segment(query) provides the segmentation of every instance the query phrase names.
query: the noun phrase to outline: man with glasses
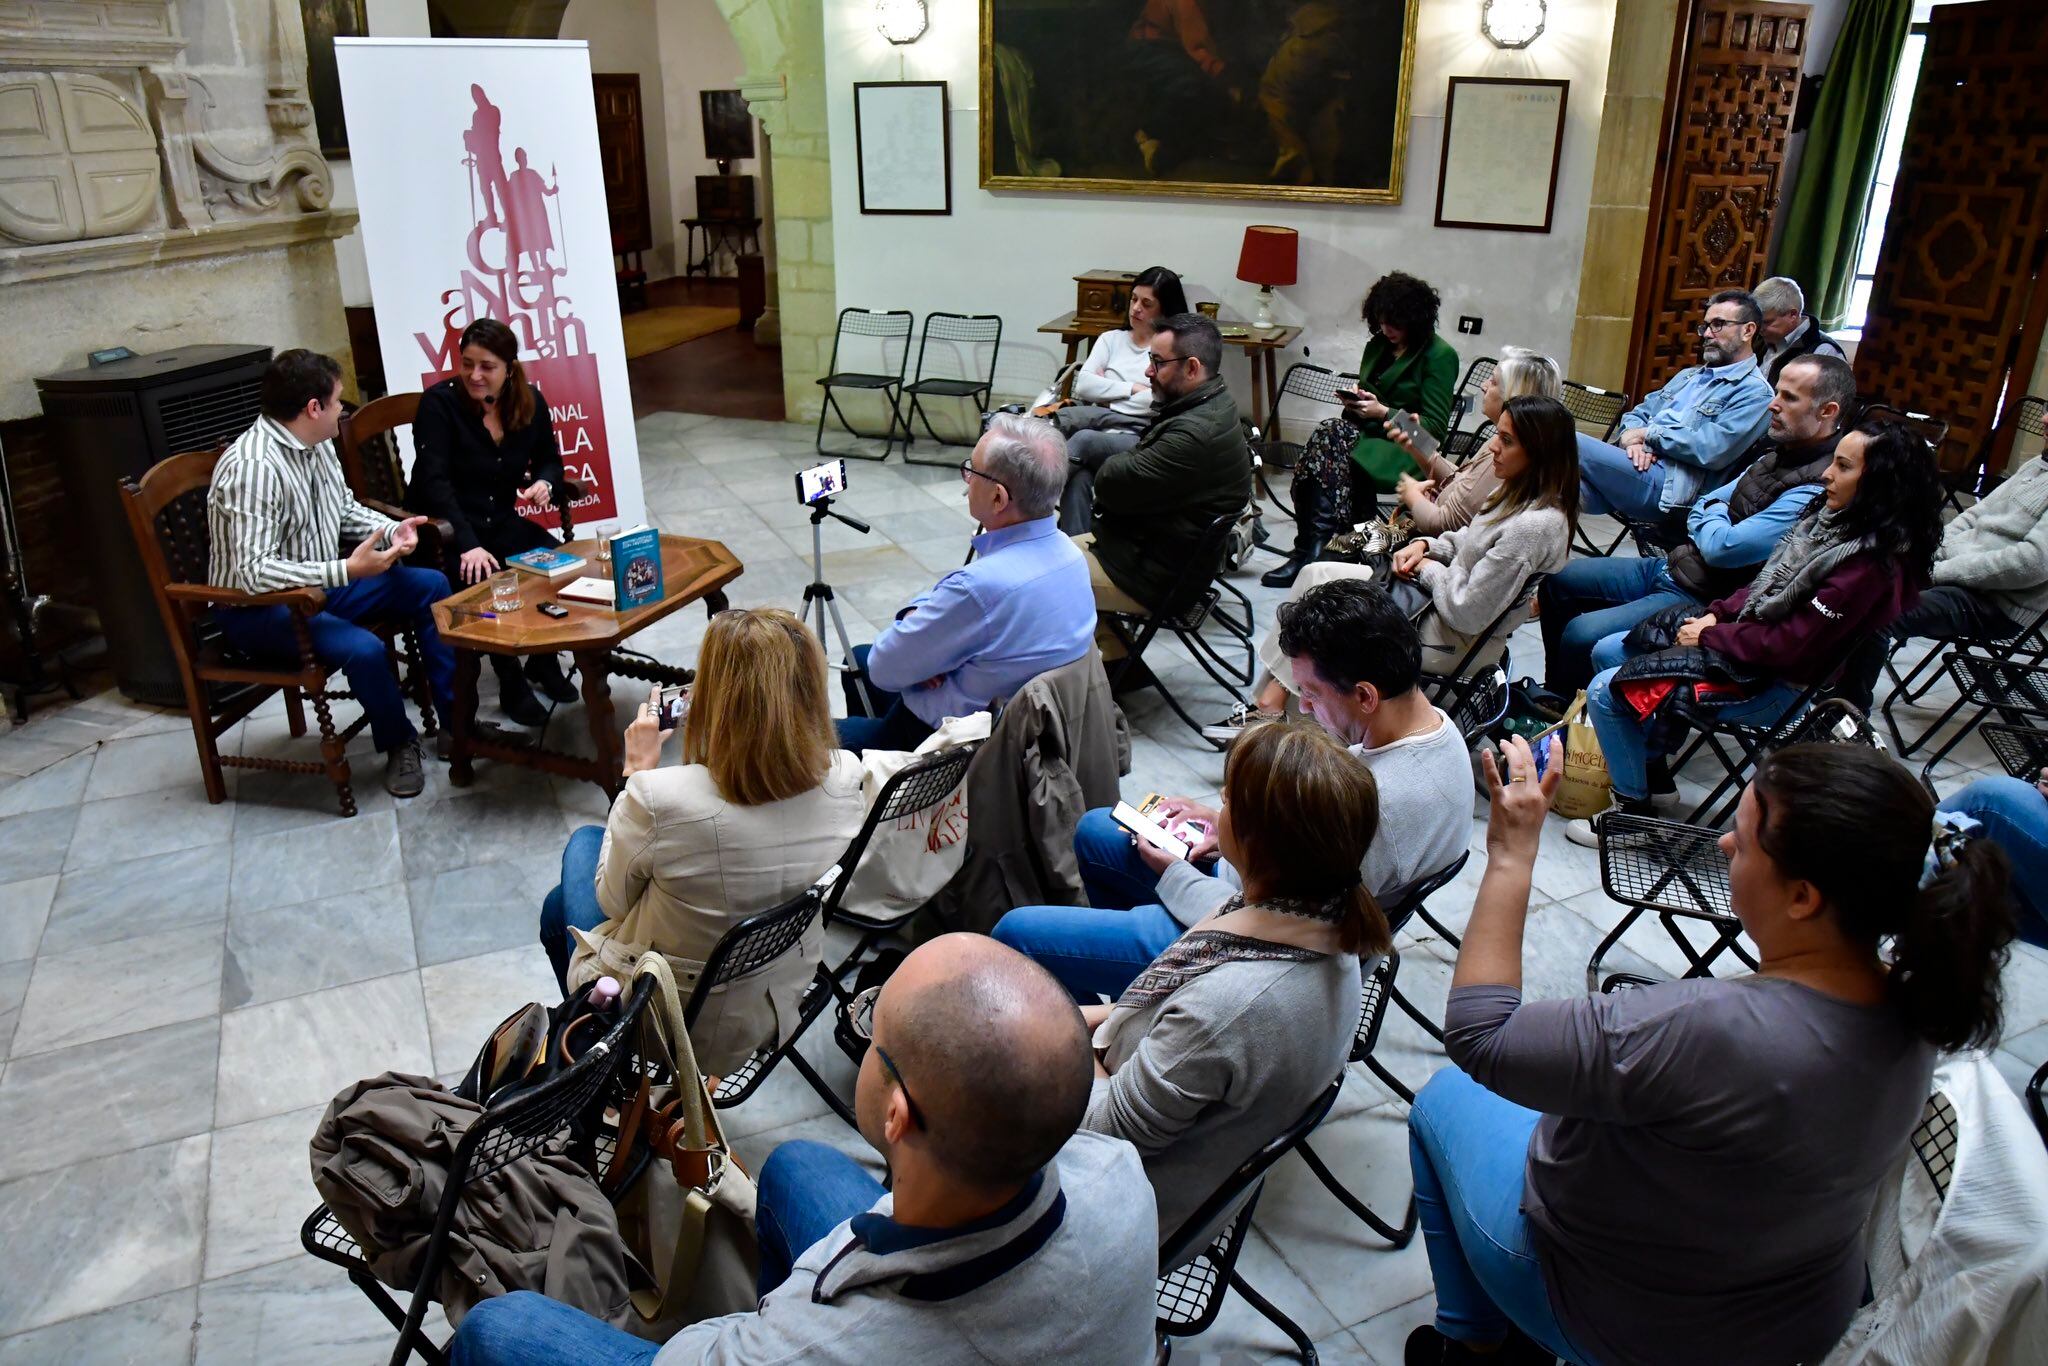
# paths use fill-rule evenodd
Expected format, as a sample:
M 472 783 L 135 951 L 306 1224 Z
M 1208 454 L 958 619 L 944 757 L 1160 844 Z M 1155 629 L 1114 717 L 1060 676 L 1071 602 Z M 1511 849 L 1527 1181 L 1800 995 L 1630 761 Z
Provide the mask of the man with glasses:
M 1166 316 L 1155 325 L 1148 372 L 1158 397 L 1158 415 L 1133 448 L 1110 456 L 1096 476 L 1091 533 L 1074 539 L 1085 551 L 1097 606 L 1106 611 L 1143 615 L 1169 605 L 1165 601 L 1213 521 L 1244 510 L 1251 498 L 1251 466 L 1236 407 L 1220 374 L 1222 341 L 1215 323 L 1197 313 Z
M 1615 445 L 1579 435 L 1583 512 L 1614 513 L 1635 521 L 1656 522 L 1688 506 L 1716 474 L 1728 468 L 1766 432 L 1773 390 L 1760 373 L 1753 347 L 1763 317 L 1754 298 L 1743 290 L 1723 290 L 1710 297 L 1704 320 L 1699 326 L 1701 365 L 1684 370 L 1622 417 Z
M 848 717 L 838 724 L 840 743 L 850 751 L 914 749 L 948 717 L 967 716 L 1017 692 L 1034 677 L 1083 657 L 1094 632 L 1095 610 L 1086 561 L 1071 540 L 1059 532 L 1055 515 L 1067 468 L 1066 441 L 1052 424 L 1026 416 L 1001 414 L 994 417 L 961 470 L 968 510 L 982 529 L 973 539 L 974 558 L 906 605 L 870 645 L 853 651 L 865 673 L 871 714 L 863 714 L 861 692 L 850 675 L 846 681 Z
M 663 1345 L 643 1342 L 572 1307 L 526 1291 L 487 1300 L 465 1316 L 450 1355 L 461 1366 L 760 1363 L 1085 1362 L 1129 1366 L 1152 1362 L 1158 1231 L 1154 1197 L 1136 1150 L 1126 1141 L 1079 1130 L 1096 1069 L 1082 1015 L 1046 970 L 983 935 L 955 934 L 935 938 L 908 956 L 877 994 L 856 998 L 849 1021 L 871 1041 L 854 1086 L 859 1133 L 880 1155 L 891 1181 L 887 1189 L 869 1165 L 834 1147 L 803 1139 L 782 1144 L 765 1161 L 759 1179 L 760 1301 L 757 1310 L 705 1320 L 683 1329 Z

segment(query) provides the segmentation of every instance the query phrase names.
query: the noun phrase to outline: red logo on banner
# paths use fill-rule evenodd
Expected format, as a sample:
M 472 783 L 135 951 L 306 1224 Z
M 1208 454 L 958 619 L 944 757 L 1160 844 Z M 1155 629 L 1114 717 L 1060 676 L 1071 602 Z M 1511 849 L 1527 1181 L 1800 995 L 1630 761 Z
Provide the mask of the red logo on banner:
M 472 226 L 465 242 L 467 264 L 455 286 L 440 293 L 444 329 L 438 339 L 426 332 L 414 333 L 429 368 L 420 375 L 423 389 L 457 373 L 459 336 L 469 323 L 485 316 L 505 322 L 519 338 L 523 368 L 548 401 L 567 477 L 583 491 L 573 505 L 580 523 L 616 518 L 618 511 L 596 361 L 565 287 L 571 272 L 550 203 L 558 194 L 557 180 L 531 168 L 527 148 L 514 149 L 515 167 L 508 175 L 500 149 L 501 113 L 479 85 L 471 84 L 475 113 L 462 138 L 469 184 Z M 520 512 L 543 526 L 557 527 L 560 516 L 521 504 Z M 610 288 L 609 273 L 599 278 Z

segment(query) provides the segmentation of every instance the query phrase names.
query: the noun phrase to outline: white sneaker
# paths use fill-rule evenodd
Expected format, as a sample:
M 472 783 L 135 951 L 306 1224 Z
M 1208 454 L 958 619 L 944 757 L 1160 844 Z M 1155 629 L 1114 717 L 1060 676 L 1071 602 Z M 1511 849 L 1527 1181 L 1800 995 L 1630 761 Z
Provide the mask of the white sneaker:
M 1666 792 L 1652 792 L 1647 799 L 1652 810 L 1659 813 L 1669 813 L 1679 811 L 1684 805 L 1683 799 L 1677 789 Z
M 1590 819 L 1574 819 L 1566 823 L 1565 834 L 1568 841 L 1583 847 L 1597 850 L 1601 845 L 1595 817 Z

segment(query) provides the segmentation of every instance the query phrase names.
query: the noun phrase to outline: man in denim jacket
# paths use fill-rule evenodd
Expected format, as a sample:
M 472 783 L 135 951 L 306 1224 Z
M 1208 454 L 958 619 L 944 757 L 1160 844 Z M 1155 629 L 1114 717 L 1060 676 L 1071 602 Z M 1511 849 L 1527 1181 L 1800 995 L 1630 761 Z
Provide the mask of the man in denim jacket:
M 1700 331 L 1702 365 L 1685 370 L 1624 415 L 1615 445 L 1579 435 L 1582 509 L 1590 513 L 1612 513 L 1635 520 L 1654 521 L 1689 505 L 1715 474 L 1727 468 L 1766 431 L 1773 391 L 1759 371 L 1753 346 L 1763 317 L 1752 295 L 1742 290 L 1723 290 L 1711 296 Z

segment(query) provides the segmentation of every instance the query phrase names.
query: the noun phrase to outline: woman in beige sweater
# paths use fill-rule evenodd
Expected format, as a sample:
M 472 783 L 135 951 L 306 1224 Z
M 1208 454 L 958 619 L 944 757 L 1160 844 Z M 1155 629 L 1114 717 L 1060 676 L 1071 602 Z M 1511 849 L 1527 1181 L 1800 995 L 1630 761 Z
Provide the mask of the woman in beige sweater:
M 684 993 L 691 991 L 716 943 L 731 926 L 795 897 L 832 866 L 861 826 L 865 812 L 859 758 L 834 748 L 825 654 L 800 620 L 780 609 L 730 610 L 713 617 L 700 649 L 697 677 L 683 725 L 682 765 L 660 766 L 662 742 L 653 694 L 626 732 L 625 783 L 603 828 L 588 826 L 572 834 L 563 862 L 563 881 L 544 902 L 540 936 L 566 992 L 607 973 L 626 980 L 639 956 L 652 948 L 665 954 Z M 758 1046 L 775 1044 L 795 1025 L 797 1005 L 822 953 L 823 928 L 814 922 L 796 949 L 711 994 L 691 1033 L 700 1066 L 716 1075 L 736 1069 Z

